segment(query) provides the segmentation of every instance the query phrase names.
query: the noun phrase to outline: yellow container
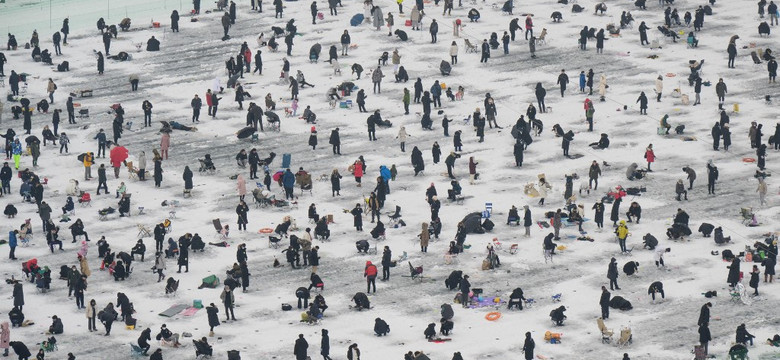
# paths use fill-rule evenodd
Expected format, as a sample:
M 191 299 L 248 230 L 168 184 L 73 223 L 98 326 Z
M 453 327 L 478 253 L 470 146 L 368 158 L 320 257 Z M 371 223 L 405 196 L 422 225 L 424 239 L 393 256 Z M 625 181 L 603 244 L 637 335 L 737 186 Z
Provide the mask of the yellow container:
M 733 106 L 733 112 L 738 113 L 739 111 L 739 105 L 738 103 L 734 103 Z

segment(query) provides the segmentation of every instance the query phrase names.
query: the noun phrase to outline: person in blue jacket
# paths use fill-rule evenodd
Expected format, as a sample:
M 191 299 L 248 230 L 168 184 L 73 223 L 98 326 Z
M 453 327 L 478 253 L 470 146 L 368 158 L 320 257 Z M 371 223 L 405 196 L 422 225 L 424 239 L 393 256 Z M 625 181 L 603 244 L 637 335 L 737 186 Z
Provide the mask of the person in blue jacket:
M 282 177 L 282 184 L 285 191 L 285 199 L 294 199 L 293 193 L 295 182 L 295 176 L 288 167 Z
M 586 83 L 586 75 L 584 71 L 581 71 L 581 72 L 579 76 L 579 84 L 580 92 L 584 94 L 587 81 Z
M 9 232 L 9 236 L 8 243 L 10 247 L 9 259 L 14 260 L 16 260 L 15 253 L 15 249 L 17 245 L 17 238 L 18 230 L 14 230 Z
M 389 182 L 392 177 L 391 171 L 385 165 L 381 165 L 383 166 L 380 166 L 380 174 L 384 181 L 386 188 L 386 193 L 389 194 L 390 192 L 389 186 Z

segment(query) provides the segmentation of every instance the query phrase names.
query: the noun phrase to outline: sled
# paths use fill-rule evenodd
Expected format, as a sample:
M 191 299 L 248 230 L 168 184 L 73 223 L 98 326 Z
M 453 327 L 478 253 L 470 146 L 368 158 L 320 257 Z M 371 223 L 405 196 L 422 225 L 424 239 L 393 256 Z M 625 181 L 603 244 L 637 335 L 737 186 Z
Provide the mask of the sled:
M 438 343 L 442 343 L 446 342 L 451 341 L 451 338 L 436 338 L 432 339 L 428 339 L 428 342 Z
M 192 316 L 196 314 L 198 312 L 199 308 L 195 307 L 189 307 L 182 312 L 181 313 L 182 316 Z
M 189 305 L 185 304 L 178 304 L 170 307 L 157 315 L 167 317 L 172 317 L 178 314 L 184 310 L 190 307 Z
M 549 228 L 550 226 L 550 224 L 544 221 L 538 221 L 537 223 L 540 228 L 542 229 Z

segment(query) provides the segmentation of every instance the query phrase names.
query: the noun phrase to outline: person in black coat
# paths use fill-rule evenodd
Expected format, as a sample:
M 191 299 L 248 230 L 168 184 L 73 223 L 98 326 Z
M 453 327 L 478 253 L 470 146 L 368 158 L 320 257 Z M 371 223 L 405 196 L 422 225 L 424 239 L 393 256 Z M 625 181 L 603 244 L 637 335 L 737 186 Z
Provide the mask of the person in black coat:
M 522 167 L 522 166 L 524 155 L 525 144 L 523 143 L 522 139 L 518 138 L 513 147 L 513 154 L 515 161 L 517 167 Z
M 707 323 L 705 323 L 700 325 L 698 330 L 699 334 L 699 337 L 700 345 L 704 350 L 705 357 L 708 353 L 708 342 L 711 341 L 711 334 Z
M 171 28 L 172 32 L 179 32 L 179 28 L 178 23 L 179 19 L 179 15 L 177 10 L 173 10 L 173 11 L 170 17 L 171 19 Z
M 567 157 L 569 156 L 569 149 L 571 141 L 573 141 L 574 134 L 571 130 L 565 134 L 562 138 L 562 143 L 563 155 Z
M 162 350 L 163 349 L 157 348 L 154 353 L 150 356 L 149 360 L 163 360 L 162 354 Z
M 602 319 L 608 319 L 609 317 L 609 306 L 611 295 L 611 293 L 607 290 L 605 286 L 602 286 L 602 293 L 600 297 L 599 304 L 601 308 L 601 315 Z
M 636 102 L 640 104 L 640 114 L 645 115 L 647 115 L 648 99 L 645 93 L 641 92 Z
M 414 168 L 414 172 L 415 172 L 414 176 L 416 176 L 425 169 L 424 159 L 423 161 L 422 153 L 417 146 L 415 146 L 412 151 L 411 158 L 411 162 Z
M 608 268 L 607 277 L 610 281 L 610 290 L 620 290 L 616 280 L 617 280 L 618 276 L 619 275 L 616 260 L 613 256 L 610 261 Z
M 329 140 L 329 144 L 331 144 L 333 149 L 333 154 L 336 154 L 341 155 L 340 150 L 340 141 L 339 128 L 336 128 L 331 132 Z
M 389 246 L 384 246 L 381 263 L 382 267 L 382 281 L 386 281 L 390 279 L 390 267 L 392 267 L 392 252 Z
M 156 158 L 154 161 L 154 171 L 153 176 L 155 184 L 155 187 L 159 188 L 161 184 L 163 177 L 162 172 L 163 174 L 162 163 L 162 159 Z
M 424 335 L 427 340 L 433 340 L 436 334 L 435 323 L 430 323 L 424 331 Z
M 565 70 L 562 70 L 558 77 L 557 82 L 556 84 L 561 86 L 560 87 L 561 97 L 564 97 L 566 88 L 569 81 L 568 75 L 565 72 Z M 584 44 L 581 44 L 583 51 L 584 49 Z
M 307 356 L 308 343 L 305 339 L 303 334 L 299 334 L 295 342 L 294 349 L 294 354 L 297 360 L 306 360 Z
M 665 298 L 665 294 L 663 288 L 663 283 L 659 281 L 657 281 L 652 283 L 648 289 L 648 294 L 653 296 L 652 297 L 653 302 L 655 299 L 655 294 L 660 292 L 662 299 Z
M 32 357 L 32 355 L 27 346 L 23 343 L 19 341 L 11 341 L 10 343 L 9 341 L 9 346 L 13 349 L 15 354 L 17 355 L 19 360 L 28 360 L 31 355 Z
M 383 320 L 380 318 L 376 318 L 375 320 L 374 331 L 377 336 L 385 336 L 389 333 L 390 329 L 389 325 Z
M 219 309 L 214 303 L 210 303 L 206 308 L 210 330 L 209 336 L 213 336 L 214 327 L 219 326 L 221 323 L 218 316 Z
M 184 181 L 184 186 L 185 192 L 189 192 L 193 187 L 193 181 L 192 183 L 193 176 L 193 172 L 189 169 L 188 165 L 187 167 L 186 165 L 182 176 Z M 155 180 L 156 182 L 157 172 L 157 161 L 155 161 Z
M 150 344 L 147 342 L 151 341 L 151 330 L 148 326 L 146 329 L 142 331 L 141 335 L 138 337 L 137 342 L 138 345 L 143 351 L 142 355 L 146 355 L 149 349 L 150 349 Z
M 365 93 L 364 89 L 360 89 L 357 94 L 356 99 L 356 104 L 357 102 L 359 108 L 359 112 L 368 112 L 365 108 L 365 100 L 367 97 Z M 335 46 L 334 49 L 335 51 Z
M 14 298 L 13 304 L 15 309 L 22 310 L 25 303 L 24 300 L 24 296 L 23 287 L 21 282 L 18 281 L 14 283 L 12 294 L 13 300 Z
M 713 303 L 709 302 L 704 304 L 701 308 L 699 317 L 697 323 L 698 326 L 708 325 L 708 324 L 710 320 L 710 307 L 711 309 Z
M 508 304 L 507 308 L 511 310 L 513 306 L 518 308 L 519 310 L 523 310 L 523 301 L 526 300 L 522 289 L 518 287 L 514 289 L 509 298 Z
M 361 207 L 360 203 L 357 203 L 355 207 L 350 212 L 353 216 L 353 224 L 357 231 L 362 231 L 362 219 L 363 211 Z
M 322 331 L 321 346 L 321 353 L 319 353 L 323 356 L 323 360 L 332 360 L 329 356 L 330 347 L 329 340 L 329 332 L 327 329 L 323 329 Z
M 524 353 L 525 359 L 526 360 L 533 360 L 534 358 L 534 353 L 535 343 L 531 336 L 531 332 L 526 332 L 525 337 L 524 346 L 523 344 L 522 352 Z
M 727 267 L 729 270 L 727 278 L 727 282 L 733 289 L 740 280 L 740 261 L 738 257 L 735 257 L 732 261 L 731 265 Z
M 718 151 L 719 149 L 722 132 L 719 122 L 716 122 L 711 131 L 712 136 L 713 140 L 713 150 Z
M 536 95 L 539 111 L 541 113 L 546 113 L 546 109 L 544 101 L 544 99 L 546 95 L 546 91 L 543 87 L 540 81 L 536 84 L 535 91 L 535 97 Z
M 531 212 L 527 204 L 524 207 L 523 225 L 525 228 L 525 236 L 528 237 L 530 236 L 530 229 L 533 223 L 532 216 Z
M 742 344 L 747 345 L 748 341 L 750 344 L 750 346 L 753 346 L 753 338 L 755 338 L 756 337 L 748 332 L 747 333 L 746 327 L 744 323 L 743 323 L 737 327 L 736 332 L 736 341 L 738 344 Z
M 468 275 L 464 275 L 461 280 L 459 286 L 459 287 L 461 291 L 461 302 L 464 308 L 467 308 L 469 303 L 470 297 L 469 299 L 469 294 L 471 287 L 471 285 L 469 281 L 468 282 L 469 277 Z
M 236 4 L 233 2 L 235 1 L 230 1 L 229 10 L 229 14 L 231 26 L 233 24 L 235 24 L 236 16 Z
M 640 24 L 638 29 L 640 34 L 640 45 L 650 44 L 649 43 L 647 36 L 647 30 L 649 30 L 649 28 L 645 23 L 643 20 Z
M 611 215 L 610 220 L 613 221 L 613 226 L 617 227 L 617 222 L 619 219 L 620 203 L 622 202 L 622 198 L 617 198 L 619 199 L 615 199 L 612 205 L 611 211 Z
M 481 58 L 480 62 L 483 63 L 487 63 L 487 62 L 490 57 L 490 46 L 488 43 L 487 39 L 484 39 L 482 44 L 481 47 Z

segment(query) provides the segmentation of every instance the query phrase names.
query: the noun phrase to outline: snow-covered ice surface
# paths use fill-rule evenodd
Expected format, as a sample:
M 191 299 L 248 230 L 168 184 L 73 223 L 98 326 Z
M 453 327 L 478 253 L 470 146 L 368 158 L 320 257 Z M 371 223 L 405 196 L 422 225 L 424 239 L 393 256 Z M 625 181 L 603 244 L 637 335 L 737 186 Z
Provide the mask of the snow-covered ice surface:
M 236 348 L 245 359 L 290 359 L 297 334 L 305 334 L 311 358 L 319 358 L 320 329 L 329 329 L 333 359 L 343 359 L 348 344 L 359 343 L 363 359 L 401 359 L 407 351 L 424 351 L 431 359 L 444 360 L 459 350 L 465 359 L 519 359 L 525 331 L 532 331 L 538 354 L 557 359 L 620 359 L 625 351 L 634 359 L 687 359 L 698 340 L 696 321 L 706 291 L 715 290 L 710 353 L 724 359 L 740 322 L 757 337 L 750 358 L 780 359 L 780 353 L 763 342 L 779 330 L 777 285 L 760 283 L 761 296 L 747 306 L 730 302 L 726 285 L 727 265 L 712 250 L 739 252 L 778 227 L 778 186 L 770 176 L 769 206 L 759 206 L 753 165 L 741 160 L 755 155 L 746 142 L 750 121 L 762 122 L 766 139 L 774 131 L 776 106 L 764 104 L 764 94 L 775 94 L 775 85 L 766 83 L 766 65 L 752 65 L 747 44 L 773 49 L 775 38 L 758 38 L 756 6 L 749 2 L 718 2 L 705 23 L 697 49 L 664 41 L 660 51 L 638 46 L 637 26 L 643 20 L 648 22 L 650 39 L 659 38 L 663 12 L 655 2 L 649 2 L 647 11 L 636 10 L 631 2 L 611 4 L 603 17 L 589 12 L 597 2 L 583 1 L 584 13 L 572 14 L 569 6 L 551 3 L 516 3 L 515 14 L 535 13 L 536 34 L 547 28 L 547 45 L 537 46 L 537 59 L 531 59 L 522 37 L 511 44 L 509 56 L 495 49 L 488 64 L 479 64 L 479 54 L 465 54 L 463 37 L 477 45 L 492 32 L 502 34 L 512 17 L 500 13 L 500 2 L 468 3 L 444 17 L 433 3 L 426 3 L 427 15 L 440 23 L 439 42 L 431 45 L 426 18 L 423 32 L 400 26 L 411 38 L 405 44 L 366 24 L 349 27 L 349 17 L 363 11 L 363 3 L 346 0 L 337 17 L 330 16 L 310 26 L 309 1 L 287 2 L 283 20 L 272 18 L 272 5 L 265 2 L 262 15 L 250 11 L 248 1 L 240 1 L 231 40 L 223 42 L 219 13 L 198 15 L 198 23 L 182 17 L 179 34 L 172 34 L 165 27 L 154 29 L 141 20 L 112 43 L 112 52 L 129 51 L 134 60 L 122 63 L 106 60 L 106 75 L 97 76 L 93 51 L 104 47 L 93 25 L 99 16 L 70 24 L 75 28 L 56 63 L 68 59 L 72 72 L 60 73 L 30 60 L 28 50 L 7 51 L 6 76 L 11 69 L 32 74 L 28 96 L 34 103 L 45 97 L 46 79 L 51 76 L 59 86 L 54 107 L 63 109 L 67 91 L 93 88 L 95 97 L 75 100 L 90 109 L 91 117 L 59 128 L 71 136 L 70 155 L 60 155 L 51 147 L 45 147 L 36 172 L 50 181 L 44 199 L 58 212 L 68 180 L 84 178 L 76 154 L 97 150 L 93 138 L 99 128 L 111 129 L 110 104 L 122 103 L 136 131 L 126 131 L 119 143 L 130 149 L 132 159 L 145 150 L 151 167 L 151 150 L 159 146 L 158 120 L 175 120 L 189 125 L 189 101 L 197 92 L 202 98 L 216 76 L 226 83 L 224 63 L 246 41 L 254 54 L 257 35 L 296 17 L 299 31 L 291 60 L 291 74 L 300 69 L 316 87 L 301 90 L 299 115 L 308 104 L 318 116 L 319 146 L 315 152 L 306 146 L 310 125 L 293 118 L 282 118 L 282 132 L 260 132 L 258 145 L 235 139 L 235 132 L 244 126 L 245 112 L 237 110 L 232 90 L 225 90 L 217 119 L 210 119 L 203 108 L 198 132 L 173 131 L 170 160 L 165 161 L 163 187 L 129 180 L 125 168 L 120 173 L 132 195 L 132 207 L 145 206 L 145 215 L 97 221 L 97 209 L 117 205 L 113 196 L 94 196 L 95 181 L 82 181 L 82 188 L 93 193 L 93 207 L 76 209 L 93 242 L 105 235 L 115 251 L 129 251 L 135 242 L 138 222 L 150 227 L 169 216 L 162 200 L 180 200 L 171 237 L 198 232 L 206 242 L 215 240 L 211 219 L 218 218 L 232 226 L 229 248 L 208 247 L 205 253 L 190 253 L 190 273 L 176 274 L 171 260 L 166 273 L 182 281 L 177 297 L 168 297 L 149 269 L 153 262 L 135 263 L 135 274 L 121 283 L 98 270 L 97 248 L 90 247 L 89 261 L 92 269 L 86 300 L 95 299 L 101 309 L 122 290 L 134 302 L 140 325 L 132 332 L 115 323 L 112 336 L 86 332 L 84 311 L 74 309 L 64 281 L 53 280 L 51 293 L 41 295 L 27 282 L 25 313 L 36 325 L 13 330 L 11 338 L 36 349 L 54 314 L 62 318 L 66 328 L 53 359 L 72 352 L 80 359 L 129 359 L 129 346 L 148 325 L 155 335 L 163 322 L 175 332 L 191 332 L 196 339 L 208 334 L 205 309 L 190 317 L 161 318 L 157 313 L 172 305 L 198 299 L 219 304 L 220 289 L 196 289 L 202 278 L 212 273 L 222 277 L 235 260 L 235 245 L 248 243 L 251 292 L 236 294 L 236 321 L 222 324 L 211 339 L 217 359 Z M 612 186 L 646 186 L 647 193 L 624 200 L 620 215 L 636 200 L 645 208 L 641 225 L 629 224 L 631 256 L 620 255 L 611 231 L 596 232 L 592 221 L 583 225 L 596 242 L 573 241 L 574 227 L 563 229 L 565 249 L 551 265 L 544 263 L 540 244 L 547 233 L 534 225 L 531 238 L 522 237 L 522 228 L 507 227 L 503 220 L 511 206 L 531 205 L 535 220 L 563 205 L 564 174 L 575 172 L 586 178 L 591 160 L 608 161 L 597 193 L 580 199 L 587 209 Z M 365 288 L 362 272 L 366 259 L 379 264 L 380 255 L 356 255 L 354 241 L 367 238 L 371 225 L 364 217 L 366 232 L 355 233 L 350 215 L 341 213 L 367 196 L 381 165 L 397 165 L 399 178 L 391 183 L 385 213 L 400 204 L 407 227 L 387 230 L 387 242 L 396 257 L 406 250 L 413 265 L 425 267 L 426 282 L 410 281 L 406 262 L 393 269 L 390 282 L 379 282 L 371 311 L 355 312 L 348 308 L 351 296 Z M 274 258 L 285 259 L 256 232 L 292 214 L 301 229 L 307 226 L 306 208 L 316 202 L 319 214 L 334 214 L 332 242 L 318 244 L 328 310 L 320 326 L 301 325 L 299 311 L 281 312 L 280 303 L 295 303 L 294 289 L 308 285 L 310 271 L 271 267 Z M 298 210 L 251 209 L 248 233 L 235 232 L 236 183 L 229 176 L 247 171 L 236 168 L 234 154 L 255 147 L 263 158 L 271 150 L 280 155 L 271 168 L 279 169 L 282 153 L 292 153 L 292 168 L 305 167 L 315 178 L 313 195 L 300 195 Z M 426 91 L 436 79 L 467 90 L 463 102 L 443 101 L 445 114 L 454 119 L 449 132 L 464 131 L 464 149 L 455 169 L 469 198 L 461 205 L 446 203 L 444 194 L 449 187 L 443 164 L 433 165 L 429 148 L 437 140 L 446 156 L 452 148 L 451 138 L 444 138 L 434 109 L 434 132 L 420 129 L 417 104 L 406 117 L 401 106 L 402 88 L 412 89 L 414 78 L 422 77 Z M 518 286 L 538 304 L 521 312 L 502 311 L 503 317 L 494 323 L 483 319 L 489 309 L 464 310 L 455 305 L 453 341 L 440 344 L 425 342 L 422 333 L 428 323 L 439 321 L 439 305 L 452 302 L 455 293 L 445 290 L 443 279 L 456 268 L 469 275 L 473 286 L 505 298 Z M 741 111 L 730 115 L 733 145 L 729 151 L 712 152 L 709 130 L 718 117 L 714 87 L 703 87 L 701 107 L 684 106 L 669 94 L 678 87 L 693 99 L 693 89 L 686 84 L 688 59 L 706 59 L 702 78 L 715 84 L 720 76 L 728 83 L 727 108 L 739 102 Z M 633 311 L 611 311 L 608 328 L 632 327 L 634 343 L 626 348 L 602 344 L 596 323 L 600 286 L 606 284 L 607 263 L 614 255 L 621 266 L 630 259 L 641 263 L 638 276 L 618 278 L 622 290 L 612 292 L 633 302 Z M 355 80 L 348 67 L 357 61 L 367 70 L 356 84 L 367 91 L 367 109 L 379 109 L 394 127 L 377 130 L 378 142 L 366 143 L 365 113 L 329 108 L 324 91 L 344 80 Z M 510 127 L 534 100 L 535 83 L 545 84 L 552 113 L 539 114 L 546 128 L 525 153 L 524 167 L 514 168 Z M 2 219 L 4 233 L 31 217 L 36 231 L 34 246 L 16 249 L 20 260 L 36 257 L 56 273 L 62 264 L 75 264 L 77 245 L 66 242 L 64 253 L 50 254 L 41 234 L 36 209 L 13 195 L 2 199 L 15 203 L 21 213 L 14 220 Z M 497 227 L 489 234 L 468 236 L 470 247 L 456 265 L 445 265 L 443 257 L 459 220 L 468 213 L 483 210 L 485 202 L 493 202 Z M 245 75 L 245 89 L 261 107 L 266 93 L 288 100 L 290 92 L 277 80 L 285 53 L 263 50 L 264 76 Z M 734 243 L 720 247 L 696 233 L 684 243 L 669 241 L 663 234 L 678 206 L 689 212 L 693 230 L 705 221 L 721 226 Z M 607 102 L 596 102 L 595 131 L 588 134 L 577 84 L 578 72 L 589 69 L 608 78 Z M 619 37 L 607 40 L 604 54 L 596 54 L 593 41 L 586 52 L 576 49 L 576 37 L 583 25 L 601 27 L 618 22 L 622 10 L 631 10 L 636 22 Z M 415 241 L 422 222 L 430 219 L 423 192 L 434 182 L 444 203 L 440 215 L 444 225 L 442 236 L 423 255 Z M 382 94 L 371 94 L 370 72 L 380 54 L 398 48 L 412 83 L 392 83 L 392 66 L 385 66 Z M 486 142 L 478 143 L 472 128 L 460 121 L 481 105 L 486 91 L 496 99 L 500 131 L 487 129 Z M 346 28 L 358 47 L 340 59 L 343 74 L 335 77 L 327 62 L 309 63 L 308 50 L 315 42 L 323 45 L 321 61 Z M 315 180 L 336 168 L 346 176 L 348 166 L 362 154 L 368 163 L 365 186 L 359 189 L 348 175 L 342 180 L 342 197 L 328 198 L 330 183 Z M 193 198 L 181 198 L 183 166 L 198 169 L 198 158 L 209 152 L 219 168 L 215 175 L 196 174 Z M 407 152 L 401 154 L 395 137 L 400 124 L 412 135 L 406 147 L 420 146 L 426 162 L 426 174 L 414 178 Z M 500 252 L 503 267 L 494 271 L 480 271 L 486 245 L 494 237 L 521 250 L 516 255 Z M 626 165 L 643 162 L 644 148 L 652 142 L 657 158 L 649 178 L 631 183 L 624 177 Z M 523 194 L 522 185 L 535 180 L 543 172 L 554 185 L 544 208 Z M 687 203 L 674 200 L 674 185 L 685 165 L 693 166 L 699 176 Z M 665 256 L 668 271 L 654 269 L 652 252 L 640 248 L 643 234 L 652 233 L 672 252 Z M 577 133 L 570 153 L 585 155 L 576 161 L 561 157 L 560 142 L 549 130 L 556 123 Z M 678 136 L 656 136 L 656 126 L 664 113 L 699 141 L 683 142 Z M 448 77 L 439 76 L 438 65 L 454 39 L 460 48 L 459 61 Z M 569 320 L 563 328 L 553 327 L 548 316 L 556 293 L 561 293 Z M 18 16 L 42 15 L 40 10 L 16 11 L 17 2 L 0 5 L 0 23 L 18 24 Z M 706 195 L 706 160 L 712 159 L 721 171 L 716 196 Z M 725 49 L 730 36 L 740 34 L 737 69 L 727 69 Z M 102 2 L 79 1 L 68 11 L 54 12 L 54 30 L 66 14 L 95 10 Z M 406 0 L 402 17 L 393 1 L 376 2 L 402 26 L 414 4 Z M 185 337 L 181 349 L 164 348 L 164 359 L 192 359 L 193 344 Z M 751 229 L 740 224 L 739 207 L 754 207 L 763 225 Z M 332 156 L 326 137 L 335 126 L 341 128 L 343 157 Z M 663 281 L 668 298 L 652 304 L 646 290 L 652 281 Z M 136 52 L 135 43 L 145 42 L 152 34 L 162 41 L 160 53 Z M 376 316 L 387 320 L 392 330 L 388 337 L 375 338 L 371 329 Z M 154 103 L 154 129 L 143 129 L 142 100 Z M 480 181 L 470 186 L 467 165 L 470 155 L 479 160 Z M 635 99 L 644 90 L 651 99 L 648 116 L 639 116 Z M 0 266 L 5 277 L 20 276 L 21 261 L 5 261 Z M 572 81 L 563 99 L 554 80 L 564 68 Z M 665 74 L 663 102 L 652 102 L 655 77 Z M 586 146 L 608 132 L 613 145 L 597 152 Z M 551 345 L 542 339 L 545 331 L 563 332 L 563 344 Z M 34 135 L 50 122 L 49 115 L 34 115 Z M 680 16 L 705 2 L 677 1 Z M 464 21 L 461 38 L 453 39 L 451 24 L 456 17 Z M 478 23 L 469 23 L 465 13 L 474 6 L 483 14 Z M 21 134 L 21 121 L 10 120 L 10 106 L 5 107 L 3 119 Z M 128 75 L 139 74 L 140 91 L 129 92 Z M 548 16 L 555 9 L 565 14 L 563 23 L 552 23 Z M 51 48 L 50 32 L 41 31 L 43 48 Z M 30 38 L 29 30 L 15 33 L 21 44 Z M 775 151 L 768 151 L 768 169 L 775 168 Z M 742 263 L 746 286 L 752 264 Z M 7 313 L 13 302 L 7 298 L 0 310 Z M 168 19 L 169 12 L 160 10 L 154 18 Z M 22 157 L 22 167 L 31 167 L 31 157 Z M 111 190 L 120 184 L 108 172 Z M 326 2 L 319 1 L 320 11 L 327 13 Z M 203 0 L 203 11 L 214 6 Z M 10 297 L 10 285 L 1 292 Z

